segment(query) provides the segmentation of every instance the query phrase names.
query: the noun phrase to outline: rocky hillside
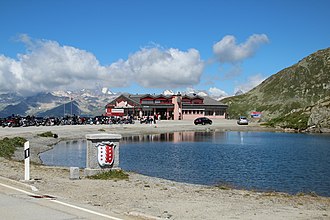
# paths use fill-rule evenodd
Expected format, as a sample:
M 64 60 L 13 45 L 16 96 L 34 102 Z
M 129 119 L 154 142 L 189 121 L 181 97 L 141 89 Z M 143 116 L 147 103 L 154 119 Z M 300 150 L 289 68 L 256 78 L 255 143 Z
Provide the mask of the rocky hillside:
M 233 118 L 243 114 L 247 116 L 254 111 L 262 112 L 262 121 L 267 122 L 268 125 L 285 127 L 297 129 L 304 129 L 308 128 L 316 130 L 323 131 L 330 128 L 330 48 L 315 52 L 303 59 L 296 64 L 277 73 L 271 76 L 249 92 L 242 95 L 226 98 L 221 101 L 229 105 L 229 116 Z

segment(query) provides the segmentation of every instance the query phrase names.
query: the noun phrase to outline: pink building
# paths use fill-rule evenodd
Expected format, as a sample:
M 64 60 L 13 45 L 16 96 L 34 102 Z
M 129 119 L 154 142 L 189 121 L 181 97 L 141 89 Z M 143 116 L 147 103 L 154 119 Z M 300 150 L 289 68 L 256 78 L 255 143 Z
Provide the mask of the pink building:
M 227 105 L 208 97 L 203 97 L 196 95 L 171 95 L 167 96 L 163 95 L 154 95 L 146 94 L 140 95 L 124 94 L 119 96 L 106 105 L 106 116 L 127 116 L 129 115 L 137 117 L 152 116 L 156 114 L 163 120 L 192 120 L 198 117 L 206 116 L 213 119 L 218 118 L 226 118 Z

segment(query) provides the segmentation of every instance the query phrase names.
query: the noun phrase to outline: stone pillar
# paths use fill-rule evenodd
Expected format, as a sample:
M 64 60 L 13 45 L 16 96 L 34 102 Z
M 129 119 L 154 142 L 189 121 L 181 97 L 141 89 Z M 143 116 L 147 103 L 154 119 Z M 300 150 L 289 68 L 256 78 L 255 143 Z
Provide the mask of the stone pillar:
M 85 176 L 89 176 L 94 175 L 101 172 L 110 170 L 115 169 L 119 169 L 119 142 L 122 136 L 119 134 L 107 134 L 101 133 L 103 134 L 87 134 L 86 137 L 87 141 L 86 160 L 86 167 L 84 172 Z
M 172 103 L 174 104 L 174 108 L 173 112 L 174 120 L 182 120 L 182 111 L 181 94 L 179 94 L 172 97 Z
M 80 179 L 80 174 L 79 167 L 70 167 L 70 180 L 76 180 Z

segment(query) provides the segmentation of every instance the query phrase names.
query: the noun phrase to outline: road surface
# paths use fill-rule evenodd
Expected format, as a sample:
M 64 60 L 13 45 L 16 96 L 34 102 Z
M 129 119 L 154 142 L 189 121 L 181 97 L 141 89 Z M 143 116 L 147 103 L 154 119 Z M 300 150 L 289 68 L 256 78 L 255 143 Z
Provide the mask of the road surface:
M 126 216 L 119 216 L 118 214 L 108 215 L 88 208 L 62 201 L 53 196 L 45 195 L 40 195 L 28 189 L 28 186 L 20 187 L 12 181 L 0 178 L 0 219 L 10 219 L 39 220 L 50 219 L 54 220 L 79 219 L 97 219 L 104 220 L 102 219 L 112 220 L 133 219 Z

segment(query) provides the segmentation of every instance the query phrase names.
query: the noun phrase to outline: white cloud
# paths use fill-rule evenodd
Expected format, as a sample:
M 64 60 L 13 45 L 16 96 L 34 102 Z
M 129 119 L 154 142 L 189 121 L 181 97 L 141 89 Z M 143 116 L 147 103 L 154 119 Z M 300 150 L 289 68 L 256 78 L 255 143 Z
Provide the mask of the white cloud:
M 127 60 L 120 60 L 112 64 L 105 69 L 112 84 L 118 87 L 122 87 L 129 86 L 132 82 L 136 82 L 143 87 L 148 88 L 175 88 L 198 84 L 202 73 L 204 69 L 204 62 L 200 60 L 200 56 L 198 51 L 194 49 L 191 49 L 186 52 L 171 48 L 166 50 L 164 50 L 158 47 L 152 48 L 144 48 L 130 55 Z
M 218 42 L 213 45 L 213 51 L 215 55 L 217 60 L 222 63 L 236 63 L 253 56 L 261 45 L 269 42 L 267 35 L 263 34 L 254 34 L 248 38 L 246 42 L 239 44 L 236 43 L 236 39 L 233 35 L 228 35 L 224 37 Z
M 191 85 L 199 83 L 204 67 L 204 62 L 200 60 L 199 52 L 195 49 L 191 49 L 185 52 L 173 48 L 165 50 L 158 47 L 150 48 L 145 48 L 129 56 L 128 60 L 120 60 L 108 66 L 102 66 L 94 55 L 89 52 L 69 46 L 62 46 L 58 43 L 54 41 L 44 40 L 32 40 L 26 35 L 21 35 L 20 39 L 26 46 L 29 52 L 17 55 L 17 60 L 12 59 L 0 54 L 0 91 L 17 91 L 23 93 L 32 93 L 42 91 L 48 91 L 56 89 L 67 89 L 94 88 L 96 83 L 100 83 L 105 86 L 110 87 L 125 87 L 135 82 L 144 87 L 151 88 L 173 88 L 183 86 Z
M 186 52 L 171 48 L 166 50 L 163 50 L 158 47 L 154 48 L 142 49 L 129 57 L 127 61 L 132 71 L 133 76 L 140 85 L 147 88 L 174 88 L 198 84 L 204 68 L 204 62 L 200 60 L 200 56 L 198 51 L 194 49 L 191 49 Z
M 235 88 L 234 93 L 235 93 L 240 90 L 244 92 L 244 93 L 249 91 L 260 84 L 262 82 L 267 78 L 265 77 L 260 74 L 255 74 L 257 75 L 251 76 L 249 77 L 246 83 L 244 83 L 240 85 Z
M 215 97 L 224 97 L 229 95 L 224 91 L 220 89 L 215 87 L 213 87 L 209 88 L 209 90 L 210 96 Z
M 25 35 L 21 36 L 22 42 L 26 43 L 28 52 L 24 54 L 18 54 L 17 61 L 1 55 L 0 62 L 1 91 L 17 91 L 26 94 L 43 91 L 47 91 L 58 88 L 64 88 L 73 89 L 80 88 L 85 86 L 89 88 L 94 87 L 94 82 L 102 80 L 100 76 L 104 69 L 99 63 L 93 54 L 83 50 L 68 46 L 60 46 L 57 42 L 41 40 L 33 41 Z
M 16 86 L 20 79 L 21 69 L 20 64 L 14 60 L 6 57 L 2 55 L 0 55 L 0 93 L 3 92 L 11 91 L 15 90 Z

